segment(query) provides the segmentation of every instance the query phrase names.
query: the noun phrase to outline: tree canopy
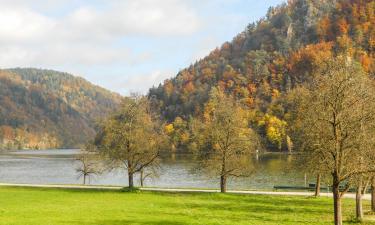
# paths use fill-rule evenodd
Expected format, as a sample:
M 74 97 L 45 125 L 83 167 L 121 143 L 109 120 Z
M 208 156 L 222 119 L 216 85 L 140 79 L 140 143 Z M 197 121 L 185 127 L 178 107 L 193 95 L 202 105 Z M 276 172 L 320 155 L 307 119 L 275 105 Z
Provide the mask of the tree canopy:
M 121 105 L 120 109 L 112 116 L 102 122 L 95 143 L 98 147 L 99 152 L 108 160 L 108 165 L 113 168 L 123 167 L 127 170 L 129 182 L 129 187 L 133 189 L 134 183 L 133 178 L 134 174 L 140 172 L 158 162 L 160 152 L 166 144 L 166 140 L 162 126 L 159 121 L 150 110 L 149 102 L 146 97 L 135 96 L 130 98 L 126 98 Z

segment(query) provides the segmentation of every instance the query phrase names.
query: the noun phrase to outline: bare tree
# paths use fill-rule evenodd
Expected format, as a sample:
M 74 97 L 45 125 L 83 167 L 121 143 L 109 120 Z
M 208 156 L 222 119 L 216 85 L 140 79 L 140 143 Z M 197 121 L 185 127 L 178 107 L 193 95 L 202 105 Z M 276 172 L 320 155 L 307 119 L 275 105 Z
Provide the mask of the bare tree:
M 366 147 L 367 151 L 368 154 L 364 157 L 364 162 L 368 169 L 373 169 L 372 166 L 374 164 L 375 160 L 375 148 L 374 143 L 375 135 L 373 135 L 373 131 L 369 132 L 364 131 L 364 143 Z M 368 172 L 370 173 L 365 174 L 368 179 L 368 185 L 370 189 L 371 197 L 371 211 L 375 213 L 375 171 Z M 365 128 L 367 128 L 368 129 L 369 128 L 365 126 Z
M 97 153 L 93 151 L 94 147 L 92 145 L 88 144 L 81 151 L 75 159 L 79 162 L 79 166 L 75 169 L 78 174 L 78 178 L 84 177 L 83 178 L 83 183 L 85 186 L 87 178 L 89 178 L 100 173 L 100 169 L 99 164 L 98 157 Z
M 322 179 L 326 177 L 329 172 L 325 166 L 323 162 L 320 161 L 320 156 L 312 153 L 314 152 L 309 150 L 314 148 L 314 146 L 310 146 L 313 142 L 306 141 L 306 129 L 304 120 L 308 114 L 306 112 L 309 99 L 308 96 L 310 91 L 304 86 L 299 86 L 290 91 L 286 97 L 285 105 L 288 110 L 287 114 L 288 132 L 292 139 L 295 146 L 296 151 L 298 155 L 293 162 L 293 167 L 306 173 L 314 175 L 316 178 L 315 183 L 315 187 L 314 196 L 318 197 L 320 194 Z
M 309 88 L 309 92 L 306 96 L 306 103 L 303 108 L 302 114 L 303 118 L 304 142 L 308 142 L 308 152 L 322 163 L 331 175 L 334 200 L 334 220 L 336 225 L 342 225 L 341 199 L 350 187 L 351 182 L 354 176 L 368 172 L 370 168 L 363 168 L 359 165 L 366 152 L 366 148 L 362 148 L 362 130 L 363 124 L 371 125 L 374 121 L 375 109 L 373 105 L 374 100 L 373 87 L 370 80 L 363 72 L 357 64 L 341 59 L 336 59 L 323 66 L 314 82 Z M 340 187 L 343 185 L 345 186 L 341 191 Z
M 365 174 L 358 174 L 357 176 L 353 178 L 353 182 L 356 187 L 356 218 L 358 221 L 362 221 L 363 219 L 363 215 L 364 215 L 362 202 L 363 196 L 366 193 L 371 180 L 369 176 Z
M 230 97 L 226 96 L 221 90 L 212 89 L 209 102 L 205 106 L 204 118 L 200 121 L 196 121 L 193 131 L 194 140 L 193 147 L 195 151 L 201 158 L 201 166 L 212 175 L 220 177 L 220 188 L 221 192 L 226 192 L 227 188 L 227 181 L 228 177 L 232 177 L 249 176 L 251 169 L 251 155 L 255 149 L 255 133 L 249 127 L 248 121 L 246 117 L 246 112 L 241 108 L 239 104 Z
M 160 151 L 163 147 L 166 139 L 161 128 L 163 127 L 155 116 L 151 112 L 147 98 L 138 96 L 125 99 L 119 111 L 105 121 L 103 123 L 95 142 L 100 152 L 106 159 L 110 161 L 110 165 L 114 168 L 119 168 L 124 167 L 127 171 L 129 188 L 134 188 L 134 174 L 140 172 L 146 168 L 151 166 L 157 163 Z
M 314 194 L 315 197 L 319 197 L 321 192 L 322 186 L 321 187 L 322 181 L 323 179 L 327 177 L 328 172 L 324 166 L 314 155 L 308 154 L 302 152 L 297 156 L 300 156 L 293 161 L 293 166 L 297 169 L 311 175 L 315 177 L 315 181 Z
M 140 172 L 140 183 L 141 187 L 144 187 L 144 184 L 147 179 L 152 179 L 159 176 L 159 173 L 158 173 L 160 169 L 159 163 L 154 163 L 153 165 L 143 169 Z
M 370 122 L 366 121 L 365 119 L 367 112 L 366 111 L 366 107 L 374 107 L 375 105 L 368 103 L 368 105 L 362 104 L 359 110 L 363 115 L 360 124 L 360 132 L 359 134 L 361 141 L 360 140 L 359 150 L 361 154 L 358 166 L 359 170 L 366 171 L 371 171 L 374 169 L 375 153 L 375 138 L 374 136 L 375 132 L 375 128 L 374 121 Z M 365 172 L 359 174 L 354 177 L 356 188 L 356 217 L 358 221 L 363 221 L 363 214 L 362 197 L 366 192 L 368 187 L 371 182 L 371 172 Z M 375 100 L 373 86 L 374 88 L 373 80 L 367 80 L 368 86 L 366 87 L 361 84 L 361 88 L 367 88 L 368 95 L 370 96 L 369 100 Z M 375 119 L 374 115 L 369 119 Z

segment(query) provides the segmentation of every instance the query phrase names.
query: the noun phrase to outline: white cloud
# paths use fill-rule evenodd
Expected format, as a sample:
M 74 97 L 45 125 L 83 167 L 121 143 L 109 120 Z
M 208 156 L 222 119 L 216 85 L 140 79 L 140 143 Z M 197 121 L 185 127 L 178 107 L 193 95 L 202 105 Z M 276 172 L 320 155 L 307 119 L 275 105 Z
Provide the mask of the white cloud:
M 123 82 L 119 82 L 115 88 L 121 92 L 126 94 L 135 93 L 140 93 L 144 94 L 147 93 L 148 89 L 153 86 L 161 83 L 166 79 L 171 77 L 174 73 L 175 72 L 161 71 L 158 70 L 154 71 L 149 74 L 139 74 L 132 76 L 131 75 L 124 78 Z
M 92 7 L 83 7 L 76 10 L 68 16 L 68 26 L 77 29 L 83 29 L 83 31 L 93 32 L 101 36 L 143 35 L 155 35 L 159 36 L 174 35 L 184 35 L 194 33 L 199 27 L 199 20 L 197 14 L 180 0 L 166 0 L 162 1 L 148 0 L 134 0 L 121 2 L 117 1 L 113 2 L 107 9 L 99 9 Z
M 54 26 L 54 21 L 31 10 L 23 8 L 0 7 L 0 43 L 3 44 L 23 42 L 33 42 L 41 40 L 44 36 L 48 35 L 47 31 L 50 31 Z
M 104 2 L 100 5 L 86 3 L 76 8 L 68 10 L 64 15 L 52 16 L 36 10 L 31 6 L 30 1 L 18 0 L 13 2 L 0 0 L 1 5 L 0 12 L 0 67 L 21 66 L 52 66 L 60 64 L 75 64 L 94 65 L 109 64 L 119 62 L 134 64 L 150 58 L 150 53 L 132 54 L 132 46 L 116 45 L 118 41 L 128 37 L 147 36 L 158 36 L 187 35 L 197 31 L 199 23 L 197 14 L 180 0 L 168 0 L 160 1 L 146 0 L 112 1 Z M 64 1 L 54 0 L 53 3 L 60 6 Z M 45 1 L 35 0 L 35 4 L 39 6 Z
M 230 39 L 237 31 L 241 31 L 244 21 L 248 19 L 247 12 L 238 15 L 235 9 L 229 7 L 243 3 L 248 0 L 93 0 L 0 0 L 0 67 L 37 67 L 63 70 L 67 72 L 77 72 L 95 83 L 123 93 L 134 91 L 145 93 L 148 88 L 161 82 L 165 79 L 176 74 L 178 70 L 206 55 L 213 49 L 224 41 Z M 233 14 L 228 14 L 232 10 Z

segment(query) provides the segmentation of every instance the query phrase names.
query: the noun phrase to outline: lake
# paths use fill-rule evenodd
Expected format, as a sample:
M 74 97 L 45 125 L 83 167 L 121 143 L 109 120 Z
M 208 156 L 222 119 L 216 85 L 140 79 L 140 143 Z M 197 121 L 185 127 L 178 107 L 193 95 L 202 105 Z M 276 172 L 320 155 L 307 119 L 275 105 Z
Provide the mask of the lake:
M 24 150 L 0 153 L 0 183 L 20 183 L 43 184 L 82 184 L 82 178 L 78 178 L 76 170 L 79 164 L 75 159 L 76 155 L 80 150 L 70 149 L 72 150 Z M 301 186 L 305 185 L 305 176 L 302 172 L 291 169 L 290 168 L 294 156 L 280 153 L 269 153 L 256 156 L 254 156 L 254 164 L 256 169 L 252 176 L 244 178 L 234 178 L 228 180 L 228 188 L 239 189 L 272 189 L 274 185 L 292 185 Z M 177 154 L 175 155 L 163 156 L 161 160 L 161 169 L 158 177 L 150 178 L 145 181 L 145 186 L 179 188 L 179 187 L 202 188 L 219 188 L 219 179 L 210 177 L 204 174 L 204 172 L 196 170 L 197 162 L 194 161 L 192 155 L 186 154 Z M 89 179 L 90 184 L 101 185 L 127 185 L 127 177 L 124 170 L 116 170 L 93 177 Z M 138 184 L 139 178 L 135 177 L 135 183 Z M 313 177 L 308 177 L 308 181 L 313 181 Z

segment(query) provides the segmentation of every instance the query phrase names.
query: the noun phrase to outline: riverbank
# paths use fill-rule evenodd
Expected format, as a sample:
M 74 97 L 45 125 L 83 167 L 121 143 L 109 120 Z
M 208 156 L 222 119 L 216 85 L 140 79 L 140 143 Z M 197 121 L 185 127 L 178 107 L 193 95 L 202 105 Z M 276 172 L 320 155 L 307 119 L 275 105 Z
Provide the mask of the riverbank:
M 99 190 L 87 189 L 70 189 L 66 188 L 62 189 L 35 187 L 11 187 L 1 186 L 0 191 L 0 224 L 13 225 L 36 224 L 40 225 L 49 224 L 80 224 L 95 225 L 104 224 L 109 225 L 132 224 L 164 224 L 168 225 L 193 224 L 233 224 L 233 220 L 238 224 L 264 224 L 268 225 L 305 224 L 328 224 L 332 222 L 332 199 L 327 197 L 315 198 L 307 196 L 265 195 L 243 194 L 196 193 L 169 192 L 144 191 L 137 193 L 128 193 L 111 189 Z M 350 220 L 354 214 L 354 201 L 350 199 L 344 199 L 343 208 L 346 222 Z M 364 205 L 365 210 L 369 210 L 369 202 L 365 200 Z M 371 225 L 375 223 L 369 221 L 364 223 Z

